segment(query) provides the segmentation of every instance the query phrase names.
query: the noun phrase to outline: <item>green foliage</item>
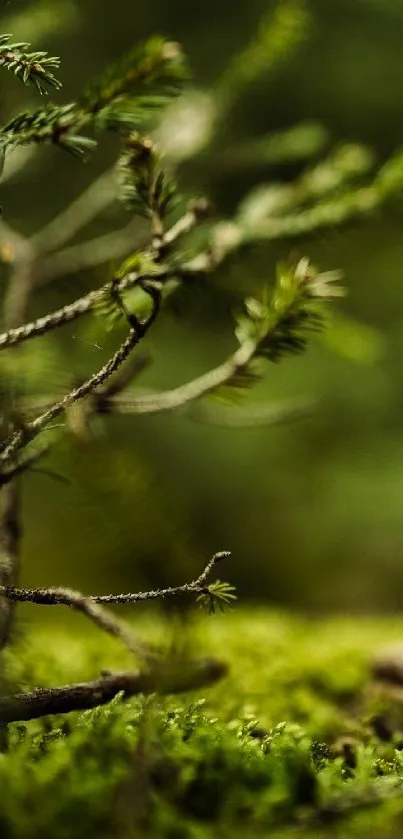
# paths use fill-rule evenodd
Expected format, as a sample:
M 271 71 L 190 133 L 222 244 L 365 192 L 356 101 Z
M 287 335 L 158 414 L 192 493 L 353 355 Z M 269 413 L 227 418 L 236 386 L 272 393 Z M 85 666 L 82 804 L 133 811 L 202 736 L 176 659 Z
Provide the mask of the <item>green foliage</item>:
M 217 580 L 215 582 L 207 586 L 206 591 L 197 597 L 197 601 L 202 608 L 207 610 L 208 614 L 213 614 L 218 610 L 223 611 L 236 600 L 235 587 L 225 582 Z
M 4 126 L 0 134 L 0 139 L 6 151 L 20 145 L 48 142 L 64 147 L 76 157 L 85 157 L 95 146 L 95 142 L 90 138 L 76 134 L 74 128 L 77 121 L 77 112 L 74 103 L 62 106 L 50 105 L 46 108 L 20 114 Z
M 140 137 L 136 132 L 132 132 L 126 140 L 125 149 L 118 162 L 117 171 L 120 187 L 121 199 L 128 208 L 138 215 L 148 217 L 152 220 L 157 214 L 162 220 L 171 206 L 175 195 L 175 185 L 167 173 L 162 167 L 160 156 L 149 139 Z
M 78 102 L 60 106 L 53 105 L 19 115 L 4 126 L 0 132 L 0 141 L 6 150 L 19 145 L 49 142 L 62 146 L 78 157 L 87 155 L 94 147 L 96 141 L 78 132 L 85 128 L 95 131 L 106 130 L 118 131 L 125 134 L 138 127 L 157 109 L 166 104 L 169 98 L 177 94 L 187 74 L 182 54 L 178 45 L 159 38 L 153 38 L 140 47 L 130 52 L 118 65 L 111 68 L 82 95 Z M 46 91 L 45 84 L 57 88 L 61 86 L 48 69 L 59 65 L 59 59 L 50 57 L 44 52 L 29 53 L 17 53 L 28 45 L 22 44 L 7 45 L 10 36 L 6 35 L 0 43 L 0 61 L 22 78 L 25 83 L 31 82 L 42 92 Z
M 321 331 L 326 324 L 322 303 L 344 295 L 344 289 L 338 284 L 340 272 L 326 272 L 321 274 L 304 257 L 296 265 L 281 263 L 277 266 L 276 281 L 272 292 L 265 286 L 259 297 L 248 297 L 245 301 L 243 311 L 237 316 L 236 335 L 241 349 L 246 350 L 246 359 L 236 364 L 233 374 L 227 378 L 226 383 L 213 390 L 212 395 L 231 402 L 244 389 L 253 386 L 264 374 L 263 361 L 278 362 L 285 356 L 303 352 L 306 348 L 307 340 L 311 333 Z
M 318 305 L 318 300 L 326 300 L 344 295 L 343 289 L 336 284 L 340 277 L 339 273 L 331 272 L 320 274 L 312 267 L 307 260 L 303 259 L 295 267 L 280 264 L 277 269 L 276 285 L 270 299 L 265 289 L 260 300 L 252 297 L 245 300 L 245 311 L 238 319 L 236 334 L 240 345 L 250 341 L 257 345 L 257 356 L 276 362 L 285 355 L 304 351 L 306 344 L 306 338 L 310 331 L 322 329 L 324 324 L 323 315 Z
M 180 45 L 170 42 L 160 37 L 153 37 L 142 46 L 133 49 L 116 64 L 109 68 L 99 80 L 94 82 L 83 94 L 79 101 L 79 107 L 87 113 L 95 114 L 101 112 L 104 108 L 124 95 L 132 96 L 146 91 L 146 102 L 149 102 L 154 91 L 156 91 L 156 104 L 178 93 L 188 73 Z
M 394 621 L 305 621 L 272 614 L 240 611 L 196 623 L 190 637 L 177 639 L 176 645 L 202 644 L 204 650 L 224 653 L 230 664 L 230 677 L 212 689 L 208 700 L 193 695 L 168 699 L 140 698 L 125 703 L 119 696 L 105 708 L 90 712 L 11 726 L 8 749 L 0 753 L 0 826 L 4 839 L 68 839 L 73 829 L 77 839 L 111 835 L 124 839 L 134 836 L 181 837 L 241 837 L 245 834 L 266 837 L 323 837 L 339 835 L 364 839 L 375 825 L 379 839 L 397 834 L 403 817 L 401 740 L 403 729 L 401 697 L 371 681 L 369 665 L 377 644 L 401 636 L 401 626 Z M 19 645 L 8 656 L 9 678 L 26 684 L 52 684 L 66 673 L 73 679 L 112 664 L 116 669 L 126 657 L 109 638 L 103 644 L 89 627 L 85 649 L 79 634 L 46 624 L 32 633 L 29 649 Z M 170 631 L 153 613 L 138 624 L 154 642 L 163 643 Z M 382 717 L 392 725 L 388 740 L 376 736 L 374 719 Z M 51 628 L 53 641 L 52 650 L 47 642 Z
M 51 57 L 45 51 L 26 52 L 29 46 L 26 42 L 10 43 L 12 35 L 6 34 L 0 36 L 0 65 L 13 72 L 16 77 L 22 80 L 25 85 L 30 84 L 34 86 L 40 94 L 47 94 L 49 87 L 57 90 L 61 87 L 61 83 L 54 75 L 51 71 L 59 67 L 60 60 L 56 57 Z

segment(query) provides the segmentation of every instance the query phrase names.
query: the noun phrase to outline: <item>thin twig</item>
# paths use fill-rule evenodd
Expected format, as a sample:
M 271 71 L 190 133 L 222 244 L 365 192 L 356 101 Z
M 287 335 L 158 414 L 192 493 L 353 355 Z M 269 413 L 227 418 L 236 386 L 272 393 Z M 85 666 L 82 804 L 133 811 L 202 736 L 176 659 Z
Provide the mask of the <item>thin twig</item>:
M 33 158 L 37 151 L 37 146 L 32 145 L 30 146 L 20 146 L 15 148 L 12 154 L 7 154 L 5 158 L 4 167 L 1 177 L 1 182 L 3 186 L 14 178 Z
M 41 286 L 58 278 L 70 274 L 74 274 L 123 257 L 128 253 L 144 248 L 147 244 L 149 238 L 139 228 L 139 219 L 133 219 L 124 228 L 69 247 L 38 261 L 35 274 L 37 286 Z M 211 207 L 205 199 L 198 199 L 191 202 L 188 211 L 166 232 L 157 224 L 157 231 L 154 235 L 152 245 L 158 261 L 170 250 L 180 238 L 189 233 L 207 216 Z M 41 253 L 51 251 L 52 247 L 43 248 L 41 232 L 39 242 L 37 236 L 30 240 Z M 66 242 L 71 236 L 63 237 L 61 229 L 59 238 Z M 55 236 L 57 231 L 56 220 L 50 224 L 55 224 Z M 75 220 L 73 212 L 71 221 Z
M 24 259 L 32 252 L 31 248 L 24 236 L 7 223 L 4 218 L 0 218 L 0 251 L 2 254 L 3 261 L 10 262 L 10 263 L 19 262 Z
M 204 197 L 190 202 L 188 211 L 168 230 L 165 233 L 163 239 L 163 246 L 164 252 L 185 235 L 189 234 L 197 225 L 209 215 L 211 207 L 208 201 Z
M 48 269 L 46 260 L 35 270 L 39 272 L 35 279 L 36 285 L 40 285 L 55 277 L 96 265 L 122 255 L 123 245 L 125 250 L 131 237 L 131 250 L 135 250 L 139 243 L 133 242 L 133 221 L 122 230 L 68 249 L 49 258 Z M 90 311 L 104 296 L 110 290 L 110 281 L 102 286 L 75 301 L 29 323 L 0 334 L 0 350 L 23 342 L 46 333 L 76 319 Z M 133 287 L 143 279 L 164 281 L 179 276 L 191 276 L 211 270 L 212 264 L 205 253 L 203 259 L 197 258 L 189 263 L 173 267 L 162 265 L 151 274 L 130 272 L 118 281 L 117 288 L 120 293 Z M 187 213 L 171 228 L 166 232 L 160 245 L 161 251 L 155 254 L 159 262 L 165 246 L 172 247 L 180 236 L 192 229 L 207 214 L 207 204 L 201 199 L 193 204 Z M 22 239 L 13 230 L 8 237 L 6 229 L 2 237 L 0 228 L 0 242 L 9 243 L 14 247 L 14 237 L 18 237 L 19 247 Z M 56 262 L 61 259 L 58 269 Z M 114 252 L 115 246 L 119 253 Z
M 102 604 L 126 604 L 166 598 L 183 594 L 195 594 L 205 593 L 207 579 L 214 567 L 222 560 L 230 557 L 230 552 L 226 551 L 216 552 L 203 571 L 195 580 L 177 586 L 143 592 L 120 594 L 95 595 L 83 596 L 73 592 L 74 597 L 79 596 L 85 603 Z M 62 588 L 21 589 L 13 587 L 1 586 L 0 595 L 14 602 L 27 602 L 37 605 L 45 605 L 49 606 L 60 605 L 73 606 L 77 609 L 76 601 L 71 601 L 70 590 Z
M 93 408 L 95 412 L 125 415 L 133 415 L 155 413 L 177 410 L 190 402 L 196 401 L 221 385 L 225 384 L 238 372 L 248 365 L 256 351 L 256 344 L 252 341 L 244 343 L 239 349 L 222 364 L 185 384 L 169 390 L 136 397 L 116 396 L 107 391 L 101 393 L 95 402 Z M 28 407 L 25 413 L 29 416 L 36 410 L 47 410 L 53 404 L 46 401 Z
M 147 663 L 157 660 L 158 656 L 152 652 L 149 646 L 144 642 L 134 637 L 130 628 L 105 608 L 81 593 L 71 589 L 61 587 L 53 590 L 54 595 L 58 598 L 57 605 L 64 605 L 81 612 L 98 626 L 109 634 L 120 640 L 129 651 Z M 27 602 L 29 598 L 22 598 L 17 602 Z M 11 596 L 9 599 L 18 601 Z
M 150 366 L 152 359 L 150 352 L 145 352 L 130 357 L 124 365 L 108 381 L 106 385 L 102 390 L 98 392 L 96 400 L 96 411 L 103 412 L 103 408 L 107 412 L 110 402 L 110 400 L 122 393 L 133 381 Z
M 110 401 L 110 411 L 121 414 L 147 414 L 175 410 L 190 402 L 198 399 L 228 381 L 248 364 L 256 352 L 256 344 L 252 340 L 243 344 L 233 355 L 222 364 L 185 384 L 173 389 L 153 394 L 130 398 L 117 398 Z
M 18 344 L 37 336 L 42 335 L 67 323 L 74 321 L 82 315 L 87 313 L 109 293 L 111 285 L 109 281 L 101 287 L 80 298 L 74 302 L 36 320 L 17 328 L 11 329 L 0 335 L 0 350 Z M 178 270 L 164 266 L 154 272 L 150 273 L 143 273 L 131 272 L 120 280 L 117 287 L 120 293 L 137 285 L 142 281 L 164 281 L 178 275 Z

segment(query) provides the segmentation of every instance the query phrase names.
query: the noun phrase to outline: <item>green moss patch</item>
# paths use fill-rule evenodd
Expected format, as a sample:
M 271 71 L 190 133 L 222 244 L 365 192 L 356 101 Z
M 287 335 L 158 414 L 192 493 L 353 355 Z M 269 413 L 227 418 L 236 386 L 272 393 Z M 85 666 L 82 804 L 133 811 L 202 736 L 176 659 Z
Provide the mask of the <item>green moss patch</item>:
M 193 623 L 168 625 L 153 612 L 134 625 L 136 630 L 157 643 L 168 642 L 171 655 L 205 654 L 229 662 L 229 675 L 212 688 L 172 697 L 138 697 L 127 702 L 118 696 L 110 705 L 88 712 L 11 725 L 0 756 L 0 839 L 71 839 L 157 837 L 200 839 L 207 837 L 354 836 L 398 837 L 403 829 L 403 689 L 374 678 L 372 662 L 379 647 L 403 639 L 403 620 L 305 620 L 267 612 L 236 610 L 230 614 L 201 619 Z M 27 630 L 8 655 L 6 679 L 22 688 L 61 684 L 97 676 L 102 668 L 133 667 L 128 654 L 87 624 L 75 621 L 72 628 L 47 623 Z

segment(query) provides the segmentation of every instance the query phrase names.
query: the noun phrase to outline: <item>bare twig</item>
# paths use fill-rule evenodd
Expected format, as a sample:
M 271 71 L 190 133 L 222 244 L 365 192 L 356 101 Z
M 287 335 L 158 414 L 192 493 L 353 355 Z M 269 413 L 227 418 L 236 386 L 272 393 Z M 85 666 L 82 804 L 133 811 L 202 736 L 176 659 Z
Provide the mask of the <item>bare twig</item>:
M 137 227 L 131 222 L 122 230 L 67 249 L 50 257 L 42 262 L 38 262 L 35 268 L 35 284 L 40 285 L 56 277 L 100 264 L 123 254 L 130 246 L 130 250 L 135 250 L 140 243 L 132 240 Z M 110 282 L 71 303 L 36 320 L 0 334 L 0 349 L 12 346 L 46 333 L 76 319 L 90 311 L 103 297 L 110 288 Z M 144 279 L 165 281 L 176 276 L 190 276 L 211 270 L 212 264 L 205 254 L 203 259 L 196 259 L 190 263 L 171 267 L 162 265 L 151 274 L 131 272 L 119 280 L 117 287 L 120 293 L 131 288 Z M 165 233 L 156 250 L 157 261 L 160 261 L 165 249 L 172 247 L 179 237 L 188 232 L 206 215 L 208 206 L 203 199 L 193 202 L 187 213 L 169 230 Z M 14 237 L 19 235 L 5 229 L 2 237 L 0 227 L 0 240 L 14 248 Z
M 124 365 L 108 381 L 106 385 L 102 390 L 98 392 L 96 402 L 96 410 L 102 412 L 104 406 L 104 410 L 107 411 L 111 399 L 117 396 L 129 386 L 142 372 L 148 368 L 152 360 L 150 352 L 143 352 L 143 353 L 130 357 Z
M 213 684 L 227 674 L 227 667 L 225 663 L 214 659 L 200 659 L 195 661 L 186 662 L 186 666 L 170 668 L 169 661 L 166 666 L 157 667 L 150 671 L 142 673 L 137 672 L 108 673 L 94 681 L 68 685 L 56 688 L 36 689 L 29 693 L 0 697 L 0 724 L 33 719 L 52 714 L 87 710 L 107 703 L 120 693 L 126 698 L 140 694 L 160 693 L 165 694 L 184 692 Z
M 43 317 L 17 328 L 10 329 L 0 335 L 0 350 L 18 344 L 37 336 L 42 335 L 67 323 L 74 321 L 82 315 L 87 313 L 104 298 L 105 294 L 110 292 L 111 283 L 109 282 L 73 302 Z M 162 282 L 177 275 L 178 269 L 163 266 L 151 274 L 131 272 L 120 280 L 117 286 L 120 293 L 144 281 Z
M 111 411 L 121 414 L 135 414 L 155 413 L 174 410 L 179 408 L 190 402 L 198 399 L 228 381 L 239 371 L 246 367 L 256 352 L 256 344 L 252 341 L 247 341 L 232 356 L 223 363 L 212 370 L 189 382 L 176 388 L 158 393 L 130 398 L 118 398 L 111 400 L 110 407 Z
M 40 605 L 64 605 L 81 611 L 103 629 L 123 641 L 130 651 L 141 657 L 147 664 L 147 670 L 141 673 L 127 673 L 105 674 L 97 681 L 68 685 L 60 688 L 36 689 L 30 693 L 0 698 L 0 725 L 19 720 L 27 720 L 51 714 L 89 709 L 107 703 L 121 691 L 126 698 L 141 693 L 157 693 L 162 694 L 191 690 L 214 683 L 226 674 L 227 666 L 222 662 L 212 659 L 204 659 L 179 662 L 165 661 L 151 651 L 149 647 L 133 638 L 130 631 L 99 604 L 104 603 L 127 603 L 167 597 L 183 593 L 206 594 L 208 577 L 217 563 L 230 556 L 229 552 L 222 551 L 215 554 L 195 580 L 180 586 L 128 595 L 111 595 L 87 597 L 77 592 L 65 588 L 28 590 L 9 587 L 0 588 L 0 595 L 14 602 L 28 602 Z
M 256 344 L 252 341 L 245 343 L 227 360 L 215 368 L 183 385 L 170 390 L 135 397 L 115 395 L 106 389 L 99 396 L 93 406 L 93 410 L 102 413 L 108 413 L 124 415 L 133 415 L 164 412 L 177 410 L 191 402 L 196 401 L 221 385 L 225 384 L 238 372 L 248 365 L 256 351 Z M 37 409 L 43 409 L 48 410 L 52 406 L 47 402 L 41 402 L 27 408 L 26 414 L 30 416 Z M 266 413 L 266 421 L 270 422 L 270 415 Z
M 57 599 L 57 605 L 64 605 L 81 612 L 98 626 L 109 634 L 122 641 L 125 647 L 143 661 L 149 663 L 158 659 L 158 656 L 152 652 L 148 644 L 136 638 L 128 626 L 105 608 L 81 593 L 68 588 L 58 588 L 52 590 L 54 595 Z M 28 598 L 19 598 L 19 602 L 34 602 Z M 12 595 L 9 599 L 13 600 Z M 16 602 L 17 598 L 13 601 Z
M 163 246 L 164 252 L 179 240 L 183 236 L 189 233 L 203 220 L 208 216 L 211 210 L 209 202 L 204 197 L 190 202 L 188 211 L 168 230 L 165 233 L 163 239 Z
M 110 595 L 97 595 L 83 596 L 73 592 L 73 603 L 70 596 L 70 590 L 62 588 L 34 589 L 20 589 L 6 586 L 0 587 L 0 595 L 14 602 L 27 602 L 37 605 L 46 605 L 50 606 L 59 605 L 73 606 L 78 609 L 82 607 L 76 605 L 76 597 L 81 598 L 83 602 L 97 604 L 126 604 L 166 598 L 183 594 L 198 594 L 205 593 L 207 580 L 213 568 L 222 560 L 230 557 L 230 552 L 226 551 L 216 552 L 201 574 L 194 581 L 176 586 L 144 592 Z

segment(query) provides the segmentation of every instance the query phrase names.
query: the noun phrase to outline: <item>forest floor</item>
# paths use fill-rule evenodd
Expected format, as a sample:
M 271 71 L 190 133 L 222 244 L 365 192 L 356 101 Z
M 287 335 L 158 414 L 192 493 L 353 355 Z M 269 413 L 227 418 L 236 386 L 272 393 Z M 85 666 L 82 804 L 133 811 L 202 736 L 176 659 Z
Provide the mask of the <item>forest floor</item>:
M 228 675 L 211 687 L 165 697 L 116 698 L 108 705 L 91 711 L 10 724 L 0 755 L 0 835 L 2 839 L 127 839 L 150 836 L 165 839 L 192 839 L 241 837 L 344 837 L 395 839 L 403 835 L 403 619 L 363 618 L 306 619 L 262 610 L 235 610 L 224 614 L 167 623 L 159 613 L 148 613 L 132 626 L 151 642 L 169 647 L 171 659 L 184 668 L 196 654 L 228 662 Z M 97 677 L 102 669 L 117 670 L 134 665 L 118 644 L 75 616 L 71 622 L 25 625 L 7 658 L 7 680 L 25 690 Z

